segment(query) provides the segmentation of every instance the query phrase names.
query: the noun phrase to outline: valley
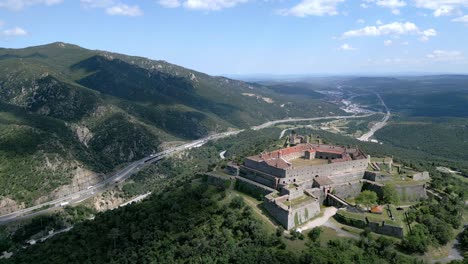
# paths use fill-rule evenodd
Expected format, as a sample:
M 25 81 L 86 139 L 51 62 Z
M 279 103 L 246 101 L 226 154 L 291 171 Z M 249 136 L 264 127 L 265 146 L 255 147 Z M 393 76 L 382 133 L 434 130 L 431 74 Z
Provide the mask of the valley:
M 278 1 L 215 0 L 0 0 L 0 264 L 375 264 L 468 264 L 468 44 L 468 0 L 302 0 Z
M 0 140 L 0 159 L 3 165 L 0 169 L 0 200 L 12 207 L 4 212 L 34 206 L 49 200 L 60 199 L 72 192 L 77 192 L 104 179 L 123 164 L 130 164 L 154 153 L 162 151 L 161 144 L 174 141 L 189 141 L 226 131 L 243 129 L 276 119 L 289 118 L 289 114 L 307 117 L 345 114 L 337 107 L 319 99 L 306 100 L 299 97 L 278 95 L 269 89 L 256 84 L 233 80 L 222 77 L 214 77 L 164 62 L 102 51 L 88 50 L 71 44 L 53 43 L 46 45 L 15 50 L 1 48 L 0 93 L 0 130 L 4 136 Z M 89 184 L 73 185 L 83 171 L 89 176 Z M 260 98 L 242 95 L 253 92 L 260 97 L 271 98 L 274 102 L 266 102 Z M 15 164 L 21 164 L 19 170 Z
M 455 210 L 465 222 L 466 212 L 458 203 L 466 194 L 464 178 L 447 176 L 453 169 L 463 175 L 468 168 L 463 158 L 467 151 L 461 150 L 452 155 L 450 148 L 463 148 L 463 143 L 454 141 L 464 138 L 466 125 L 464 117 L 426 117 L 407 109 L 394 99 L 401 98 L 401 90 L 380 89 L 382 80 L 352 78 L 321 80 L 319 85 L 311 83 L 305 87 L 293 82 L 251 83 L 210 76 L 163 62 L 100 51 L 92 51 L 68 44 L 55 44 L 3 52 L 27 58 L 27 63 L 16 69 L 14 55 L 0 62 L 21 74 L 16 76 L 4 75 L 0 93 L 0 128 L 5 134 L 0 140 L 0 157 L 6 166 L 0 168 L 0 181 L 4 182 L 3 188 L 4 213 L 0 217 L 0 244 L 10 260 L 25 260 L 42 250 L 82 232 L 89 236 L 94 224 L 100 221 L 106 226 L 116 215 L 138 209 L 144 214 L 156 213 L 145 207 L 149 203 L 174 208 L 192 206 L 185 203 L 171 204 L 163 198 L 178 190 L 185 190 L 169 199 L 184 199 L 185 192 L 200 203 L 207 203 L 214 198 L 234 208 L 242 208 L 244 216 L 251 214 L 265 235 L 276 231 L 279 240 L 270 241 L 267 247 L 271 254 L 301 254 L 299 250 L 318 250 L 304 242 L 304 234 L 310 235 L 318 230 L 326 230 L 327 236 L 319 247 L 323 255 L 331 249 L 327 242 L 350 237 L 349 247 L 356 247 L 359 256 L 387 260 L 387 256 L 367 254 L 361 251 L 362 229 L 339 221 L 340 217 L 361 218 L 330 206 L 307 222 L 301 222 L 297 230 L 284 231 L 262 204 L 257 202 L 259 195 L 232 182 L 228 188 L 214 191 L 213 186 L 204 182 L 204 173 L 227 176 L 222 171 L 232 163 L 242 164 L 248 156 L 276 150 L 289 144 L 293 135 L 301 135 L 325 145 L 331 143 L 351 149 L 355 146 L 373 157 L 394 157 L 396 166 L 404 169 L 403 175 L 392 175 L 392 181 L 402 186 L 410 186 L 406 177 L 426 170 L 431 176 L 431 193 L 436 193 L 436 197 L 452 197 L 450 201 L 408 201 L 413 195 L 404 194 L 403 210 L 419 215 L 408 226 L 421 226 L 437 230 L 439 221 L 427 221 L 436 211 L 427 214 L 424 208 L 443 204 L 438 210 Z M 419 249 L 426 257 L 401 249 L 413 237 L 406 229 L 392 244 L 392 251 L 403 263 L 431 257 L 442 244 L 449 245 L 464 228 L 454 221 L 446 238 L 428 234 L 432 246 Z M 112 228 L 103 239 L 96 239 L 96 243 L 104 243 L 110 236 L 113 241 L 111 251 L 119 247 L 115 233 L 124 232 L 122 240 L 132 239 L 121 226 Z M 439 135 L 445 139 L 421 145 L 418 127 L 423 127 L 431 137 Z M 345 199 L 334 193 L 339 201 L 349 207 L 358 207 L 354 198 Z M 45 188 L 26 179 L 38 180 L 37 171 L 46 176 L 40 179 Z M 365 214 L 373 221 L 396 221 Z M 21 250 L 25 240 L 39 243 Z M 226 228 L 232 228 L 229 217 L 222 221 Z M 290 163 L 298 167 L 310 164 L 299 161 Z M 20 170 L 14 170 L 17 162 L 27 165 Z M 38 57 L 27 55 L 34 51 L 46 55 Z M 246 205 L 239 207 L 237 198 L 245 199 Z M 442 254 L 438 259 L 447 262 L 452 259 Z M 290 201 L 293 207 L 308 200 Z M 132 213 L 127 220 L 133 224 L 136 216 Z M 110 261 L 106 257 L 93 255 L 105 262 Z M 370 165 L 374 173 L 380 170 L 376 165 Z M 376 240 L 381 236 L 372 234 L 368 239 Z M 384 84 L 392 86 L 393 81 L 385 80 Z M 24 185 L 19 185 L 17 179 L 23 179 Z M 206 197 L 197 196 L 207 190 Z M 457 131 L 453 136 L 446 129 Z M 69 257 L 54 255 L 64 260 Z M 40 161 L 31 164 L 25 160 Z M 194 226 L 182 221 L 182 225 Z M 174 254 L 166 257 L 176 259 Z
M 114 188 L 116 185 L 121 184 L 133 174 L 151 163 L 157 162 L 166 157 L 188 149 L 199 147 L 210 141 L 235 135 L 243 131 L 244 130 L 239 130 L 211 135 L 205 138 L 193 141 L 189 143 L 172 148 L 170 148 L 162 152 L 156 153 L 135 162 L 134 162 L 105 180 L 78 192 L 72 193 L 62 198 L 40 204 L 5 215 L 0 215 L 0 224 L 4 224 L 13 221 L 17 221 L 26 218 L 32 217 L 44 213 L 56 210 L 56 207 L 61 207 L 67 205 L 77 204 L 106 190 Z M 360 116 L 333 116 L 309 118 L 292 118 L 285 120 L 270 121 L 261 125 L 250 128 L 253 130 L 257 130 L 269 127 L 281 123 L 304 121 L 315 121 L 335 119 L 362 118 L 370 115 L 362 115 Z M 280 134 L 284 134 L 284 131 Z

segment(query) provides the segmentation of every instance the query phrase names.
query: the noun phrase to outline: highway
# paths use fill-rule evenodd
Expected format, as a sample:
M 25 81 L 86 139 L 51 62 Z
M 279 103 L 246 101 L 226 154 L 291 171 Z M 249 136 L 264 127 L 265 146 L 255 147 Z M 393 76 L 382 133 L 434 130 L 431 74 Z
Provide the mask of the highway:
M 111 188 L 124 181 L 136 172 L 152 163 L 159 161 L 172 154 L 201 146 L 210 141 L 227 137 L 238 134 L 245 130 L 243 129 L 215 134 L 175 147 L 166 150 L 149 156 L 133 162 L 110 177 L 103 181 L 95 185 L 88 188 L 68 195 L 57 199 L 0 216 L 0 225 L 34 216 L 59 209 L 60 207 L 79 203 L 104 191 Z M 308 118 L 292 118 L 267 122 L 261 125 L 252 127 L 253 130 L 258 130 L 282 123 L 304 121 L 312 121 L 334 119 L 360 118 L 369 116 L 373 114 L 367 114 L 358 116 L 331 116 Z
M 136 172 L 152 163 L 156 162 L 172 154 L 185 150 L 201 146 L 209 141 L 234 135 L 244 131 L 242 130 L 233 131 L 216 134 L 179 146 L 157 153 L 131 163 L 124 168 L 117 172 L 112 176 L 101 182 L 91 187 L 45 203 L 19 210 L 18 211 L 0 216 L 0 224 L 5 224 L 11 222 L 38 215 L 46 212 L 50 212 L 56 210 L 61 207 L 66 205 L 77 204 L 106 190 L 124 181 Z
M 342 116 L 338 116 L 334 118 L 326 117 L 313 118 L 305 119 L 293 120 L 296 121 L 315 121 L 331 119 L 345 119 L 362 118 L 370 116 L 376 113 L 370 113 L 368 114 L 362 115 Z M 304 126 L 299 126 L 288 128 L 285 129 L 281 131 L 279 138 L 280 140 L 288 130 L 291 130 L 301 128 L 310 128 L 313 126 L 311 125 L 302 125 Z M 292 120 L 286 119 L 286 120 L 278 120 L 282 122 L 280 122 L 274 124 L 283 123 L 287 120 L 292 123 Z
M 370 131 L 358 138 L 358 140 L 363 141 L 369 141 L 370 139 L 376 132 L 384 127 L 389 119 L 391 115 L 391 114 L 387 106 L 379 94 L 376 93 L 377 98 L 378 97 L 385 109 L 386 113 L 384 117 L 381 121 L 376 123 L 370 130 Z
M 334 119 L 343 119 L 360 118 L 367 117 L 373 115 L 373 113 L 369 113 L 371 114 L 360 115 L 344 116 L 328 116 L 324 117 L 304 118 L 292 118 L 279 120 L 271 121 L 265 123 L 261 125 L 252 127 L 251 129 L 254 130 L 258 130 L 282 123 L 294 122 L 309 121 L 329 120 Z

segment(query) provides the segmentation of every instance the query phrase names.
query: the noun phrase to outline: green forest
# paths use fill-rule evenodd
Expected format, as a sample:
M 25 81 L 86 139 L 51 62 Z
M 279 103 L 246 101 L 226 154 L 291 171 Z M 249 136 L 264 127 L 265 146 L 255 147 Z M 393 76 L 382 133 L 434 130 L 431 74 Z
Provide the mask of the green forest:
M 192 150 L 182 156 L 172 158 L 151 166 L 137 175 L 132 183 L 124 185 L 124 192 L 128 197 L 150 190 L 154 193 L 149 199 L 137 204 L 98 214 L 94 220 L 79 223 L 70 231 L 18 252 L 4 263 L 177 263 L 408 263 L 422 263 L 418 256 L 432 247 L 444 245 L 456 235 L 455 231 L 463 225 L 461 215 L 465 209 L 459 202 L 467 196 L 468 182 L 434 170 L 432 161 L 421 159 L 411 150 L 363 143 L 362 148 L 373 155 L 400 155 L 399 158 L 416 167 L 430 170 L 433 178 L 432 185 L 452 197 L 439 202 L 430 200 L 414 205 L 409 212 L 410 221 L 415 223 L 413 232 L 400 241 L 376 235 L 364 229 L 358 240 L 340 238 L 322 241 L 317 230 L 301 235 L 296 234 L 286 235 L 281 228 L 275 231 L 268 228 L 255 217 L 251 207 L 239 196 L 228 195 L 227 191 L 199 183 L 197 174 L 203 172 L 222 167 L 226 160 L 219 160 L 219 151 L 227 150 L 228 160 L 242 161 L 242 157 L 277 147 L 283 143 L 276 138 L 280 129 L 273 128 L 260 131 L 246 131 L 233 138 L 220 140 Z M 314 133 L 329 143 L 353 145 L 355 140 L 334 134 L 308 130 L 299 131 L 301 133 Z M 304 239 L 306 248 L 294 249 L 287 246 L 291 239 Z M 20 246 L 21 237 L 25 238 L 35 230 L 23 229 L 14 236 Z M 467 248 L 468 237 L 465 230 L 460 235 L 461 248 Z M 70 215 L 82 215 L 76 211 Z M 79 218 L 76 222 L 84 221 Z
M 376 237 L 367 232 L 363 232 L 359 240 L 342 239 L 329 241 L 325 246 L 315 242 L 311 239 L 318 234 L 302 237 L 308 240 L 306 249 L 300 252 L 287 250 L 285 244 L 286 239 L 282 233 L 268 232 L 252 215 L 252 209 L 246 205 L 241 197 L 227 197 L 225 191 L 203 184 L 185 183 L 167 190 L 164 194 L 156 195 L 138 204 L 99 214 L 93 221 L 87 221 L 77 225 L 69 232 L 52 238 L 43 244 L 36 244 L 2 263 L 220 263 L 420 263 L 420 261 L 397 252 L 395 241 L 382 237 Z

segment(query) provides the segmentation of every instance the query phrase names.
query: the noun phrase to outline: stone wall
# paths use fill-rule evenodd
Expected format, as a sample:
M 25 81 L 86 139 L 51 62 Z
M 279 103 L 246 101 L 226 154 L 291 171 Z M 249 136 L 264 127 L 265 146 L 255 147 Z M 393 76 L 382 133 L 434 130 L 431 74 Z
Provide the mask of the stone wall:
M 413 202 L 414 201 L 418 201 L 422 199 L 427 199 L 427 195 L 425 187 L 425 184 L 421 183 L 420 184 L 395 186 L 396 191 L 399 193 L 400 199 L 400 200 Z
M 224 170 L 226 173 L 234 176 L 238 176 L 239 174 L 239 166 L 232 164 L 227 164 L 227 165 Z
M 366 179 L 370 181 L 379 182 L 384 182 L 392 179 L 391 176 L 383 174 L 380 172 L 376 172 L 366 171 L 364 175 L 364 179 Z
M 362 179 L 367 168 L 367 159 L 361 159 L 347 162 L 343 162 L 327 164 L 312 166 L 308 166 L 290 169 L 286 169 L 286 178 L 280 180 L 281 183 L 288 184 L 296 182 L 300 182 L 305 181 L 312 179 L 317 176 L 327 176 L 331 179 L 336 183 L 341 183 L 358 180 Z
M 294 186 L 290 187 L 286 186 L 281 189 L 281 195 L 289 195 L 289 199 L 292 200 L 297 198 L 305 194 L 303 188 L 298 187 Z
M 340 184 L 357 181 L 362 180 L 362 179 L 364 175 L 364 170 L 354 170 L 356 171 L 346 172 L 342 173 L 344 174 L 338 175 L 329 176 L 329 180 L 330 178 L 334 183 L 335 184 Z
M 381 197 L 383 196 L 383 192 L 382 188 L 383 186 L 384 185 L 370 182 L 365 182 L 363 185 L 362 191 L 363 190 L 369 190 L 374 192 L 379 196 L 377 197 Z
M 421 172 L 413 174 L 412 179 L 415 181 L 429 180 L 430 178 L 429 172 L 425 171 L 423 172 Z
M 399 238 L 403 238 L 404 235 L 402 227 L 398 226 L 391 225 L 385 224 L 385 221 L 379 222 L 370 222 L 367 218 L 361 219 L 354 218 L 348 217 L 338 213 L 334 217 L 337 221 L 343 224 L 352 226 L 363 229 L 367 227 L 373 232 L 384 235 L 391 236 Z
M 369 222 L 368 225 L 371 231 L 380 234 L 399 238 L 403 238 L 404 234 L 403 232 L 403 228 L 399 226 L 388 225 L 384 222 L 380 223 L 373 222 Z
M 263 204 L 265 208 L 285 229 L 289 230 L 293 228 L 306 222 L 320 213 L 320 204 L 318 200 L 308 201 L 289 209 L 284 205 L 274 199 L 270 199 L 266 197 Z
M 332 195 L 328 194 L 330 195 L 327 195 L 325 201 L 325 205 L 330 206 L 332 206 L 338 208 L 344 208 L 349 207 L 347 203 L 342 202 L 340 199 L 336 199 L 337 196 Z
M 264 207 L 275 220 L 279 223 L 286 229 L 289 229 L 293 227 L 289 227 L 288 222 L 289 214 L 288 210 L 283 208 L 273 200 L 268 200 L 270 199 L 265 198 L 263 205 Z
M 269 166 L 269 165 L 264 162 L 258 162 L 253 160 L 247 159 L 246 158 L 244 163 L 246 167 L 262 172 L 273 175 L 277 177 L 285 177 L 286 173 L 285 170 Z
M 254 184 L 254 182 L 249 181 L 240 177 L 237 177 L 236 180 L 235 185 L 235 189 L 240 192 L 247 194 L 255 198 L 260 201 L 264 200 L 264 196 L 269 194 L 273 192 L 274 190 L 268 188 L 268 187 L 258 184 Z
M 250 179 L 256 181 L 256 177 L 252 176 L 257 176 L 263 179 L 258 179 L 260 183 L 265 184 L 268 186 L 272 187 L 274 183 L 269 179 L 265 180 L 263 176 L 259 176 L 261 174 L 274 176 L 280 178 L 282 178 L 279 183 L 284 184 L 288 184 L 310 180 L 317 176 L 327 176 L 338 184 L 362 179 L 367 168 L 368 159 L 362 159 L 350 161 L 325 164 L 320 165 L 299 167 L 297 168 L 293 167 L 286 169 L 280 169 L 272 167 L 263 162 L 257 162 L 246 158 L 245 165 L 240 167 L 240 175 Z M 293 153 L 294 157 L 299 157 L 304 155 L 304 153 Z M 254 175 L 245 176 L 245 173 Z
M 363 184 L 359 181 L 355 181 L 355 182 L 346 183 L 346 184 L 337 185 L 333 187 L 332 192 L 333 193 L 337 196 L 343 199 L 354 198 L 358 196 L 361 192 Z
M 319 158 L 320 159 L 327 159 L 329 160 L 342 158 L 342 154 L 333 153 L 323 152 L 316 152 L 315 157 Z
M 208 184 L 216 186 L 222 188 L 227 188 L 231 187 L 231 186 L 235 180 L 234 175 L 231 179 L 231 177 L 225 177 L 216 175 L 212 173 L 207 173 L 202 176 L 203 181 L 207 183 Z
M 326 196 L 324 192 L 324 191 L 319 188 L 307 188 L 309 189 L 305 189 L 305 192 L 314 197 L 319 199 L 319 204 L 323 204 L 324 200 L 325 200 Z
M 275 189 L 277 188 L 276 179 L 276 178 L 270 175 L 263 173 L 259 171 L 252 170 L 241 165 L 239 175 L 240 176 L 248 179 L 262 184 Z
M 289 161 L 290 160 L 296 159 L 300 157 L 305 156 L 305 151 L 301 151 L 303 152 L 297 152 L 286 155 L 282 155 L 281 157 L 285 160 Z
M 320 213 L 320 205 L 318 200 L 315 200 L 311 202 L 307 202 L 295 207 L 290 210 L 291 212 L 288 216 L 288 230 L 294 227 L 302 224 L 306 222 Z
M 416 183 L 409 185 L 395 185 L 395 188 L 398 194 L 401 201 L 410 201 L 408 202 L 418 201 L 422 199 L 426 199 L 427 195 L 424 183 Z M 382 189 L 383 185 L 376 183 L 366 182 L 363 187 L 363 189 L 372 191 L 376 192 L 379 197 L 382 197 L 383 193 Z

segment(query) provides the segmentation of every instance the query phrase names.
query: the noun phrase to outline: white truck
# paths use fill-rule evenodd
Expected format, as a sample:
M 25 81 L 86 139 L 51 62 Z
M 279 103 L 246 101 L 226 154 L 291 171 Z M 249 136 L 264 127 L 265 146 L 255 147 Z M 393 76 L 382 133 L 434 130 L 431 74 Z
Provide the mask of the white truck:
M 60 202 L 60 207 L 63 207 L 69 205 L 69 202 L 62 202 L 61 204 Z

